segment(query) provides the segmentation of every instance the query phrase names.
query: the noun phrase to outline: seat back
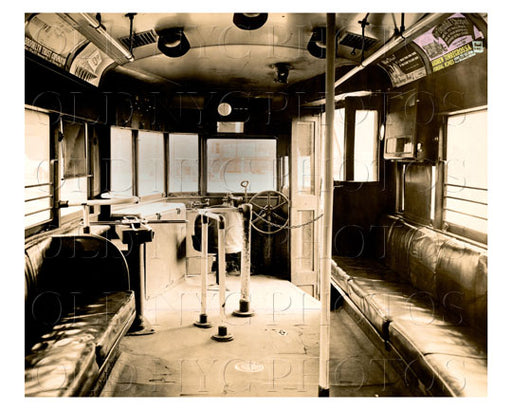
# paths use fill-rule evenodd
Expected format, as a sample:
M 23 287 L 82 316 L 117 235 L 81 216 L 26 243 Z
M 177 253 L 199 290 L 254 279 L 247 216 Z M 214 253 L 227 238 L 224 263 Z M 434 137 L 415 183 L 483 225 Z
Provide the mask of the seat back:
M 484 330 L 487 328 L 487 252 L 481 249 L 451 238 L 442 244 L 440 251 L 436 271 L 437 298 L 444 307 L 455 316 L 455 320 L 459 320 L 467 323 L 474 327 Z
M 94 234 L 74 235 L 49 236 L 28 245 L 25 250 L 25 348 L 29 348 L 39 335 L 60 320 L 68 304 L 72 303 L 77 294 L 100 294 L 108 292 L 130 289 L 129 271 L 126 261 L 122 253 L 112 242 L 105 238 Z
M 387 237 L 386 248 L 385 263 L 388 267 L 399 275 L 401 279 L 410 282 L 409 259 L 411 242 L 416 233 L 417 229 L 411 225 L 398 220 L 396 220 L 391 227 L 391 229 Z
M 415 227 L 396 218 L 387 236 L 386 245 L 385 264 L 416 288 L 426 292 L 451 316 L 451 320 L 456 323 L 464 323 L 484 331 L 487 327 L 487 251 L 484 249 L 426 227 Z
M 99 293 L 130 289 L 130 284 L 128 266 L 125 258 L 120 250 L 109 240 L 100 236 L 90 234 L 86 235 L 71 235 L 53 236 L 51 244 L 47 252 L 41 274 L 43 276 L 42 285 L 48 289 L 57 289 L 64 292 L 82 292 Z
M 437 285 L 436 270 L 440 249 L 443 244 L 446 240 L 445 236 L 425 227 L 416 230 L 411 241 L 409 252 L 409 268 L 411 284 L 415 287 L 426 292 L 433 297 L 437 299 Z

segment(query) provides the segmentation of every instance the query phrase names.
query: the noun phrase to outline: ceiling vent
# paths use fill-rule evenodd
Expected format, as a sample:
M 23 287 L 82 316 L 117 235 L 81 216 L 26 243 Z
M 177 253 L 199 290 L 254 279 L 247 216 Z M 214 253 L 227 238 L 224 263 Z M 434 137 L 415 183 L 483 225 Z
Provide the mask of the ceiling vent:
M 348 32 L 345 32 L 341 37 L 339 41 L 339 45 L 346 46 L 353 49 L 357 49 L 361 50 L 363 46 L 363 38 L 361 35 Z M 379 41 L 373 38 L 365 36 L 364 41 L 364 47 L 366 51 L 371 48 Z
M 133 48 L 135 48 L 147 45 L 156 43 L 157 37 L 156 33 L 153 29 L 146 31 L 133 34 Z M 119 41 L 128 49 L 130 49 L 130 35 L 125 37 L 119 38 Z

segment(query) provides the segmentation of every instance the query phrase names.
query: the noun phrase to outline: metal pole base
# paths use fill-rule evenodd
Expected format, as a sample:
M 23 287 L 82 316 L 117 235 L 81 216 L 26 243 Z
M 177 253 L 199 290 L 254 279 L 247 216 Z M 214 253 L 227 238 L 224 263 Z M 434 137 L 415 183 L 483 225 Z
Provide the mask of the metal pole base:
M 155 333 L 155 331 L 152 327 L 151 323 L 147 319 L 142 316 L 137 316 L 134 321 L 132 325 L 126 335 L 129 336 L 136 336 L 149 335 Z
M 320 386 L 319 385 L 318 392 L 318 397 L 329 397 L 329 388 L 324 388 Z
M 195 322 L 194 321 L 194 326 L 201 328 L 208 328 L 212 327 L 212 323 L 208 322 L 207 314 L 200 314 L 199 316 L 199 320 Z
M 233 316 L 242 317 L 251 317 L 255 315 L 254 311 L 250 309 L 250 302 L 246 300 L 240 299 L 239 303 L 240 307 L 239 310 L 236 310 L 232 312 Z
M 218 342 L 228 342 L 233 340 L 233 335 L 227 332 L 227 327 L 225 326 L 219 325 L 218 328 L 218 333 L 214 335 L 211 336 L 212 339 Z

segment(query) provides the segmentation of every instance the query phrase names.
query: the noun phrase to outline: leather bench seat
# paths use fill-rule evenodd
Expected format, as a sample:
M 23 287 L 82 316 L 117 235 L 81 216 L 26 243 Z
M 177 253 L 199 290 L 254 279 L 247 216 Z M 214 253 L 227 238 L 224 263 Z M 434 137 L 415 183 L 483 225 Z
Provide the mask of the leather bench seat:
M 391 320 L 391 313 L 394 309 L 393 306 L 399 301 L 406 299 L 416 291 L 413 287 L 404 281 L 401 277 L 378 261 L 370 259 L 358 259 L 343 257 L 333 256 L 333 260 L 346 277 L 345 281 L 346 285 L 343 289 L 376 329 L 384 340 L 388 340 L 388 327 Z
M 333 257 L 333 260 L 331 260 L 331 276 L 336 284 L 342 288 L 345 293 L 349 293 L 349 287 L 348 282 L 351 278 L 345 271 L 338 266 L 335 260 L 336 257 Z
M 80 235 L 76 236 L 55 236 L 31 245 L 26 251 L 25 282 L 26 315 L 25 320 L 25 396 L 77 396 L 88 395 L 94 392 L 98 378 L 108 371 L 116 357 L 117 346 L 122 336 L 127 332 L 135 317 L 135 299 L 133 291 L 129 290 L 129 277 L 126 262 L 120 250 L 106 239 L 95 235 Z
M 401 308 L 404 304 L 414 292 L 413 288 L 407 284 L 388 282 L 381 280 L 373 280 L 354 278 L 350 282 L 351 288 L 353 293 L 351 297 L 354 302 L 365 315 L 373 326 L 377 329 L 379 333 L 384 340 L 389 340 L 389 335 L 388 329 L 396 311 Z
M 383 341 L 392 345 L 405 361 L 410 372 L 415 375 L 430 393 L 436 395 L 467 396 L 485 396 L 487 391 L 487 252 L 483 249 L 425 227 L 416 227 L 397 218 L 386 216 L 380 225 L 384 240 L 380 245 L 381 259 L 333 257 L 332 266 L 332 279 L 359 310 L 359 314 L 377 331 Z
M 433 383 L 443 383 L 437 389 L 442 388 L 449 396 L 466 397 L 485 397 L 487 394 L 487 359 L 435 353 L 424 356 L 424 359 L 429 368 L 435 372 L 434 376 L 430 375 L 429 376 Z
M 29 396 L 40 395 L 76 395 L 80 393 L 77 389 L 82 385 L 75 386 L 77 381 L 82 377 L 75 361 L 84 361 L 80 369 L 90 369 L 91 374 L 95 374 L 104 362 L 120 335 L 133 320 L 135 308 L 135 302 L 133 292 L 129 291 L 121 291 L 96 297 L 80 295 L 74 299 L 77 304 L 76 308 L 63 315 L 62 319 L 47 332 L 40 337 L 40 341 L 34 345 L 26 359 L 26 382 L 28 386 L 25 393 Z M 55 367 L 53 374 L 54 380 L 50 379 L 52 375 L 51 366 Z M 91 356 L 97 365 L 89 363 Z M 37 389 L 37 378 L 42 385 Z M 41 379 L 41 375 L 46 373 L 47 377 Z
M 431 380 L 437 390 L 441 390 L 450 395 L 461 396 L 485 396 L 487 384 L 487 355 L 485 334 L 478 330 L 454 318 L 450 313 L 437 306 L 437 311 L 426 304 L 420 306 L 416 303 L 409 302 L 400 310 L 393 313 L 392 320 L 389 325 L 389 340 L 398 350 L 414 372 L 421 375 L 427 385 Z
M 54 325 L 51 331 L 47 333 L 54 340 L 66 339 L 68 338 L 86 341 L 91 340 L 95 343 L 96 359 L 99 365 L 103 363 L 115 342 L 126 327 L 127 323 L 131 323 L 134 317 L 135 307 L 135 300 L 133 292 L 129 291 L 120 291 L 100 296 L 86 297 L 80 294 L 75 300 L 78 306 L 73 310 L 64 315 L 58 324 Z
M 98 376 L 99 368 L 96 362 L 95 346 L 92 341 L 83 341 L 68 339 L 53 340 L 49 335 L 47 343 L 44 339 L 39 347 L 32 353 L 25 357 L 25 396 L 30 397 L 69 397 L 85 395 L 91 387 L 92 383 Z

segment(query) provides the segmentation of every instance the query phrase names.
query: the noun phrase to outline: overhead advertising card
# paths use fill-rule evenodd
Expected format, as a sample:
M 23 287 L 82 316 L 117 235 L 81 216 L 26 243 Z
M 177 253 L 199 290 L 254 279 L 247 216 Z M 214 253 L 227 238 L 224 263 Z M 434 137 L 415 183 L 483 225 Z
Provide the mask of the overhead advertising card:
M 483 35 L 473 23 L 462 14 L 456 13 L 446 19 L 415 39 L 414 43 L 418 45 L 425 53 L 430 61 L 433 73 L 456 64 L 484 51 Z

